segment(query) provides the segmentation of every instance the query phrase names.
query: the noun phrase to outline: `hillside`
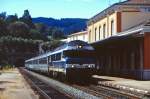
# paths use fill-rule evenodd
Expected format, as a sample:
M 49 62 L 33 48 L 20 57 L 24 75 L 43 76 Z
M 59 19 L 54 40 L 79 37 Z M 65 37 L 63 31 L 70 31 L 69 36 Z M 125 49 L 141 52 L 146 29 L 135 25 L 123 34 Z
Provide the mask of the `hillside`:
M 42 17 L 38 17 L 36 18 L 32 18 L 32 21 L 35 23 L 43 23 L 47 25 L 48 26 L 57 27 L 62 28 L 65 35 L 66 35 L 76 32 L 83 30 L 87 29 L 86 28 L 86 25 L 87 19 L 73 18 L 65 18 L 58 20 L 59 19 L 48 18 Z

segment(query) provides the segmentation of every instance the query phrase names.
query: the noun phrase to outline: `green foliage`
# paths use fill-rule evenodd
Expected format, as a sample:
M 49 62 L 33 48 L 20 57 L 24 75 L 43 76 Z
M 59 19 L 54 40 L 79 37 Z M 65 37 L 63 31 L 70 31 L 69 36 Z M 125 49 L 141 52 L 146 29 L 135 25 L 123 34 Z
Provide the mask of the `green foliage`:
M 5 20 L 7 24 L 12 23 L 18 21 L 18 17 L 15 13 L 15 15 L 11 15 L 7 16 L 7 18 Z
M 14 66 L 15 65 L 6 64 L 2 64 L 4 65 L 0 65 L 0 70 L 8 70 L 13 68 Z
M 33 24 L 31 16 L 28 10 L 25 10 L 23 16 L 20 18 L 19 19 L 17 15 L 12 15 L 6 16 L 6 13 L 0 13 L 0 65 L 6 65 L 6 67 L 7 67 L 11 66 L 7 64 L 15 65 L 17 62 L 21 62 L 23 63 L 25 59 L 28 59 L 34 56 L 38 53 L 39 45 L 41 45 L 45 52 L 47 51 L 54 50 L 54 49 L 64 43 L 58 40 L 64 38 L 64 35 L 61 29 L 56 27 L 51 27 L 49 28 L 45 25 L 41 23 Z M 48 33 L 50 38 L 46 37 L 48 35 Z
M 48 40 L 46 37 L 37 30 L 35 29 L 30 29 L 30 36 L 31 34 L 30 38 L 34 40 L 44 40 L 44 41 Z
M 5 19 L 6 17 L 6 12 L 2 12 L 1 14 L 0 12 L 0 19 Z
M 20 19 L 20 21 L 24 22 L 25 23 L 31 28 L 35 28 L 34 24 L 33 24 L 31 16 L 28 10 L 24 10 L 24 14 L 23 15 Z
M 64 32 L 63 34 L 62 29 L 55 27 L 49 27 L 48 34 L 50 36 L 54 39 L 60 39 L 64 38 Z
M 32 23 L 32 19 L 28 11 L 26 10 L 25 10 L 24 14 L 19 20 L 17 16 L 18 15 L 12 15 L 6 16 L 6 13 L 0 13 L 0 65 L 5 65 L 9 66 L 6 64 L 17 64 L 17 62 L 22 62 L 23 65 L 24 60 L 29 58 L 35 56 L 36 53 L 38 53 L 38 50 L 39 44 L 43 42 L 43 40 L 47 40 L 47 39 L 41 32 L 37 30 L 39 29 L 34 28 L 34 24 Z
M 9 35 L 16 37 L 29 38 L 30 34 L 29 33 L 29 26 L 23 22 L 17 21 L 13 23 L 11 23 L 8 27 Z
M 24 39 L 20 37 L 4 36 L 0 37 L 0 44 L 6 43 L 4 44 L 11 43 L 16 43 L 14 44 L 21 43 L 27 43 L 36 44 L 44 41 L 40 40 L 36 40 L 28 39 Z
M 45 34 L 47 32 L 47 28 L 45 24 L 41 23 L 36 23 L 35 26 L 38 31 L 43 34 Z
M 7 25 L 4 19 L 0 19 L 0 36 L 8 35 L 7 34 Z
M 59 46 L 65 43 L 63 42 L 62 42 L 59 40 L 51 40 L 51 41 L 43 43 L 42 48 L 45 52 L 47 51 L 51 51 L 58 47 Z
M 0 37 L 0 65 L 3 64 L 15 64 L 15 62 L 18 56 L 19 57 L 24 56 L 29 57 L 31 55 L 35 53 L 37 53 L 38 49 L 37 51 L 39 43 L 44 42 L 40 40 L 25 39 L 20 37 L 4 36 L 2 37 Z M 28 53 L 29 53 L 28 56 L 25 55 Z

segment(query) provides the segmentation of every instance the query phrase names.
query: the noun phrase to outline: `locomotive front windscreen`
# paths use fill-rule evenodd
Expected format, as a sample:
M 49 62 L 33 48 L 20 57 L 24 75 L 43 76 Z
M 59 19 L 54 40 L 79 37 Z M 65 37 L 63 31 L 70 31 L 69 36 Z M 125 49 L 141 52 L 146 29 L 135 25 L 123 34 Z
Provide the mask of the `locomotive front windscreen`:
M 64 55 L 64 57 L 77 58 L 92 58 L 96 55 L 94 55 L 94 51 L 84 50 L 83 51 L 79 50 L 68 50 L 63 53 Z

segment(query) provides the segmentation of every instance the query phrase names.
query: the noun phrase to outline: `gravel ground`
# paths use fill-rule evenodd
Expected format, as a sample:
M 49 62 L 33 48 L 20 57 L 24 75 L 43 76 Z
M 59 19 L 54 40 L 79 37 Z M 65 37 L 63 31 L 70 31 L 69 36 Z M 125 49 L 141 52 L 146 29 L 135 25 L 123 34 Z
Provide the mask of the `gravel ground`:
M 26 70 L 27 72 L 33 76 L 34 76 L 43 81 L 49 85 L 53 88 L 58 90 L 58 91 L 66 93 L 74 97 L 76 98 L 74 99 L 102 99 L 102 98 L 94 96 L 85 92 L 70 86 L 55 80 L 49 78 L 38 74 L 30 71 L 30 72 Z
M 19 72 L 18 69 L 11 69 L 13 70 L 5 71 L 0 71 L 0 99 L 40 99 L 37 97 L 39 96 L 35 94 L 26 82 L 22 76 Z

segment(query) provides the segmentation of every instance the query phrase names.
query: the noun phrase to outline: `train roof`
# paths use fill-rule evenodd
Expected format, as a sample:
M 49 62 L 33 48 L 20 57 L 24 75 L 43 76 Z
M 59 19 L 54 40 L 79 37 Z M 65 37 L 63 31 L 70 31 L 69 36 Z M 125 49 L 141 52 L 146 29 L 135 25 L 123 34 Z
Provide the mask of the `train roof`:
M 48 56 L 58 53 L 59 53 L 65 50 L 74 50 L 78 49 L 79 45 L 80 46 L 84 49 L 89 50 L 94 50 L 94 48 L 86 42 L 79 40 L 76 40 L 69 42 L 59 47 L 52 51 L 46 53 L 38 56 L 30 59 L 28 60 L 26 60 L 26 62 L 38 59 L 47 57 Z
M 40 55 L 36 57 L 34 57 L 25 61 L 26 62 L 35 60 L 47 57 L 49 55 L 46 53 L 41 55 Z
M 71 41 L 68 43 L 68 47 L 69 46 L 82 45 L 86 46 L 90 45 L 88 43 L 80 40 L 73 40 L 75 41 Z
M 94 48 L 86 42 L 79 40 L 73 40 L 75 41 L 71 41 L 55 49 L 51 54 L 53 54 L 61 52 L 65 50 L 74 50 L 79 49 L 79 47 L 80 45 L 83 49 L 88 50 L 94 50 Z

